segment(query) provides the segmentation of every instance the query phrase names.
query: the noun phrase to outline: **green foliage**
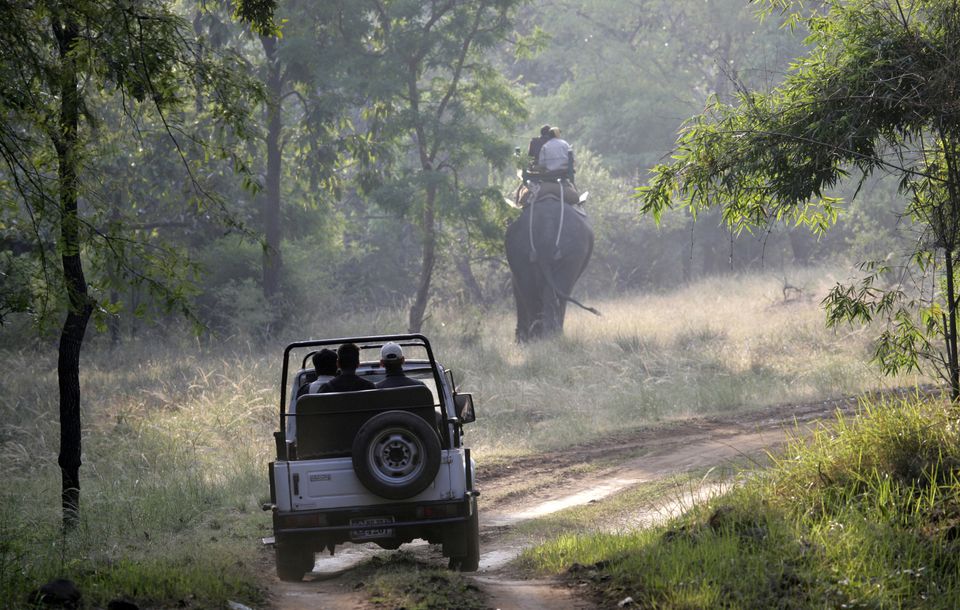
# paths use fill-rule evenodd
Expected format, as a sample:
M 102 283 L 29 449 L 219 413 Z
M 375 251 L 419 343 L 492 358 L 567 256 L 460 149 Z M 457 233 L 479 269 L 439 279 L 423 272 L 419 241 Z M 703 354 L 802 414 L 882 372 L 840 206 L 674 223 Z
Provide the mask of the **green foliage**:
M 581 191 L 590 191 L 585 208 L 591 220 L 596 238 L 590 266 L 578 284 L 583 293 L 598 295 L 617 294 L 623 291 L 675 287 L 678 279 L 684 276 L 684 251 L 689 252 L 692 238 L 689 225 L 682 214 L 674 214 L 658 227 L 653 221 L 638 214 L 635 205 L 626 194 L 630 191 L 628 184 L 612 176 L 602 159 L 592 152 L 581 147 L 577 151 L 577 181 Z
M 814 432 L 812 443 L 799 437 L 779 456 L 775 456 L 773 468 L 746 480 L 743 485 L 698 507 L 663 527 L 614 535 L 593 533 L 562 535 L 525 555 L 527 561 L 549 572 L 569 570 L 572 577 L 590 580 L 606 599 L 616 601 L 630 595 L 639 606 L 671 608 L 702 607 L 773 607 L 788 608 L 868 606 L 872 607 L 951 608 L 960 601 L 960 582 L 957 578 L 956 530 L 960 513 L 960 482 L 955 475 L 960 459 L 960 441 L 953 421 L 940 404 L 915 398 L 893 403 L 864 403 L 863 413 L 851 419 L 838 416 L 837 423 Z
M 510 127 L 525 115 L 522 103 L 509 82 L 492 67 L 486 57 L 511 31 L 510 16 L 521 2 L 517 0 L 486 0 L 478 3 L 455 2 L 421 13 L 419 3 L 399 2 L 385 4 L 378 20 L 373 42 L 377 54 L 367 68 L 376 71 L 367 79 L 374 101 L 366 113 L 373 133 L 399 147 L 393 151 L 399 182 L 457 192 L 456 175 L 465 169 L 470 161 L 478 158 L 497 167 L 505 167 L 512 148 L 493 127 Z M 418 154 L 406 161 L 397 155 L 412 143 Z M 405 206 L 411 202 L 395 200 L 394 205 Z M 410 168 L 415 170 L 414 175 L 405 175 Z
M 909 299 L 897 288 L 884 298 L 871 281 L 859 289 L 838 287 L 827 301 L 831 323 L 884 317 L 888 327 L 878 342 L 877 359 L 888 372 L 915 367 L 920 360 L 939 362 L 956 398 L 960 393 L 960 371 L 957 354 L 957 303 L 952 281 L 960 224 L 960 173 L 956 172 L 960 118 L 956 112 L 953 91 L 960 79 L 951 58 L 957 55 L 960 23 L 954 1 L 920 0 L 904 3 L 881 0 L 861 0 L 854 2 L 827 2 L 824 10 L 792 17 L 808 25 L 811 51 L 794 62 L 784 82 L 769 93 L 740 91 L 733 106 L 716 99 L 705 113 L 692 118 L 681 133 L 672 161 L 655 167 L 650 184 L 637 190 L 642 210 L 657 219 L 678 201 L 693 214 L 718 207 L 727 225 L 740 232 L 784 221 L 822 233 L 837 222 L 840 201 L 827 193 L 854 173 L 860 175 L 860 185 L 874 172 L 892 172 L 900 178 L 900 192 L 909 199 L 903 214 L 911 218 L 921 233 L 913 254 L 903 264 L 928 273 L 943 265 L 949 280 L 942 294 L 923 296 L 921 279 Z M 789 10 L 788 4 L 770 2 L 767 9 Z M 932 354 L 931 345 L 943 341 L 943 354 Z M 934 315 L 941 305 L 947 316 Z
M 368 64 L 368 94 L 372 100 L 364 115 L 376 137 L 390 144 L 378 168 L 369 168 L 361 183 L 365 192 L 386 210 L 411 218 L 421 243 L 421 270 L 409 316 L 409 330 L 418 331 L 423 323 L 436 260 L 443 258 L 444 221 L 452 223 L 457 229 L 469 231 L 468 227 L 491 227 L 491 194 L 486 185 L 486 168 L 505 168 L 511 157 L 511 145 L 501 135 L 524 116 L 524 107 L 512 84 L 496 70 L 489 57 L 512 31 L 512 17 L 524 0 L 484 0 L 433 4 L 425 8 L 420 3 L 405 1 L 375 3 L 369 7 L 376 26 L 367 44 L 374 60 Z
M 275 24 L 274 15 L 277 3 L 276 0 L 234 0 L 233 5 L 235 18 L 249 23 L 254 31 L 261 34 L 270 34 L 279 31 L 279 27 Z
M 207 169 L 236 159 L 235 138 L 246 133 L 250 104 L 259 96 L 260 86 L 246 76 L 245 62 L 236 54 L 216 52 L 199 43 L 190 25 L 166 3 L 159 0 L 133 4 L 122 2 L 77 2 L 64 9 L 44 2 L 10 8 L 0 32 L 0 40 L 11 51 L 3 65 L 5 84 L 0 99 L 0 150 L 5 166 L 0 213 L 0 238 L 16 247 L 17 255 L 5 255 L 12 282 L 29 270 L 29 282 L 13 284 L 3 291 L 0 311 L 27 312 L 41 329 L 57 322 L 68 300 L 57 262 L 66 245 L 58 241 L 61 219 L 55 149 L 61 145 L 56 125 L 60 66 L 50 51 L 57 46 L 53 34 L 63 18 L 81 24 L 84 34 L 69 51 L 69 59 L 86 81 L 79 101 L 81 121 L 78 148 L 73 154 L 80 170 L 77 185 L 82 201 L 78 236 L 80 253 L 88 270 L 91 295 L 101 322 L 115 315 L 117 299 L 130 290 L 143 292 L 154 304 L 144 310 L 152 313 L 189 312 L 189 299 L 197 271 L 172 235 L 179 229 L 194 230 L 217 223 L 244 230 L 212 186 Z M 196 102 L 202 107 L 191 113 Z
M 911 298 L 903 289 L 881 286 L 882 278 L 892 270 L 884 264 L 868 263 L 860 266 L 867 274 L 855 285 L 835 285 L 823 302 L 826 309 L 828 326 L 835 327 L 848 322 L 868 324 L 876 319 L 886 320 L 887 324 L 875 342 L 874 360 L 885 374 L 895 374 L 902 371 L 920 371 L 923 363 L 932 364 L 937 372 L 945 377 L 943 354 L 930 342 L 930 337 L 945 337 L 945 313 L 937 303 L 927 304 L 918 299 Z
M 675 138 L 684 118 L 700 110 L 712 94 L 727 101 L 736 89 L 762 85 L 785 69 L 789 58 L 802 50 L 802 36 L 779 28 L 778 18 L 759 25 L 753 17 L 754 7 L 738 1 L 595 0 L 560 4 L 538 1 L 520 13 L 518 30 L 548 36 L 538 57 L 506 58 L 504 67 L 530 89 L 529 103 L 533 132 L 543 123 L 559 125 L 576 150 L 578 162 L 589 152 L 620 189 L 617 203 L 626 219 L 634 216 L 623 201 L 633 184 L 660 160 Z M 783 226 L 764 234 L 733 239 L 717 213 L 695 219 L 686 213 L 673 214 L 662 233 L 639 221 L 621 220 L 620 224 L 597 226 L 597 237 L 602 240 L 604 229 L 622 245 L 615 253 L 598 251 L 580 285 L 593 291 L 627 286 L 659 289 L 704 276 L 793 261 L 803 265 L 823 252 L 842 248 L 842 240 L 818 242 L 805 236 L 795 237 L 793 227 Z M 601 186 L 578 173 L 579 186 L 596 192 Z
M 658 161 L 674 139 L 683 117 L 697 112 L 711 93 L 725 97 L 740 82 L 749 87 L 766 81 L 769 72 L 785 67 L 785 58 L 798 52 L 800 39 L 778 29 L 776 23 L 756 24 L 750 4 L 733 0 L 698 2 L 665 0 L 603 0 L 565 3 L 537 2 L 523 13 L 522 30 L 550 37 L 537 57 L 522 57 L 510 70 L 532 89 L 531 109 L 537 126 L 544 123 L 561 126 L 571 143 L 588 148 L 603 158 L 608 169 L 616 178 L 631 179 Z

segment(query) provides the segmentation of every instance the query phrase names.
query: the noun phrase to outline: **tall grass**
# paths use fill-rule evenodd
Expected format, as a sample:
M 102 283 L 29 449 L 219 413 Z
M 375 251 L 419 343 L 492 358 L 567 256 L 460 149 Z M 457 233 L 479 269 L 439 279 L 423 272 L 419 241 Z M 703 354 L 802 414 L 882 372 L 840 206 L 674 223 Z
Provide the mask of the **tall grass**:
M 198 354 L 172 343 L 131 345 L 95 353 L 84 362 L 84 432 L 80 526 L 65 536 L 59 529 L 59 489 L 57 408 L 52 356 L 32 352 L 4 353 L 8 366 L 0 402 L 0 459 L 5 485 L 0 497 L 0 597 L 8 608 L 26 604 L 28 591 L 55 577 L 68 577 L 78 582 L 88 603 L 103 605 L 112 598 L 126 597 L 151 606 L 220 607 L 229 599 L 260 601 L 258 539 L 269 531 L 258 505 L 268 497 L 265 475 L 275 417 L 267 381 L 274 371 L 260 368 L 261 359 L 238 355 Z
M 337 319 L 307 318 L 264 345 L 237 338 L 195 340 L 166 332 L 113 348 L 91 337 L 82 362 L 83 421 L 82 522 L 78 530 L 64 539 L 59 532 L 58 418 L 55 349 L 0 349 L 0 473 L 5 481 L 0 504 L 0 599 L 22 600 L 28 590 L 57 575 L 77 579 L 93 604 L 124 595 L 143 601 L 208 608 L 230 598 L 255 602 L 262 593 L 249 583 L 263 582 L 258 537 L 269 534 L 269 517 L 258 510 L 267 493 L 266 466 L 272 454 L 283 344 L 304 338 L 396 333 L 405 329 L 404 311 L 375 311 Z M 436 304 L 424 328 L 441 360 L 455 370 L 461 389 L 474 392 L 480 418 L 468 428 L 468 439 L 479 460 L 565 446 L 662 419 L 761 408 L 771 404 L 859 392 L 892 383 L 881 379 L 865 364 L 868 352 L 866 334 L 825 331 L 817 300 L 831 283 L 814 270 L 791 276 L 791 282 L 805 286 L 811 298 L 784 304 L 777 277 L 756 275 L 704 281 L 673 293 L 590 300 L 604 312 L 602 319 L 570 308 L 563 337 L 520 346 L 514 342 L 512 309 L 505 304 L 488 309 L 460 303 Z
M 791 282 L 804 287 L 804 299 L 783 302 L 782 278 L 761 274 L 708 279 L 675 292 L 589 301 L 603 312 L 602 318 L 568 307 L 565 336 L 518 347 L 513 340 L 514 318 L 511 311 L 474 312 L 483 322 L 480 336 L 458 334 L 466 325 L 458 308 L 436 310 L 426 329 L 446 362 L 458 371 L 462 387 L 474 391 L 480 419 L 471 431 L 471 441 L 486 451 L 507 453 L 563 447 L 616 431 L 665 419 L 707 414 L 730 413 L 784 403 L 810 401 L 896 385 L 917 383 L 917 377 L 884 378 L 869 365 L 870 329 L 827 330 L 819 301 L 834 282 L 830 274 L 821 269 L 791 273 Z
M 836 425 L 820 429 L 809 443 L 796 439 L 770 469 L 664 527 L 636 532 L 564 535 L 527 554 L 525 561 L 553 573 L 585 565 L 600 594 L 614 601 L 630 595 L 640 606 L 670 608 L 708 607 L 779 608 L 837 607 L 955 608 L 960 606 L 960 532 L 960 441 L 954 412 L 941 402 L 913 399 L 895 403 L 864 403 L 862 412 L 852 419 L 838 417 Z

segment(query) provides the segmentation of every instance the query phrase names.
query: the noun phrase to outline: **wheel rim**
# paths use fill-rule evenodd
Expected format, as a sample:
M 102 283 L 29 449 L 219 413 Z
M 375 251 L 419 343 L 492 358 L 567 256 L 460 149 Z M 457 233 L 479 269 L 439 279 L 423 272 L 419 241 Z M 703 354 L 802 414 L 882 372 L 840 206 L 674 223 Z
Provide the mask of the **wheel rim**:
M 403 485 L 417 478 L 424 468 L 423 463 L 424 447 L 419 438 L 402 428 L 387 428 L 375 436 L 368 446 L 368 462 L 371 466 L 372 474 L 378 479 L 385 483 L 392 485 Z

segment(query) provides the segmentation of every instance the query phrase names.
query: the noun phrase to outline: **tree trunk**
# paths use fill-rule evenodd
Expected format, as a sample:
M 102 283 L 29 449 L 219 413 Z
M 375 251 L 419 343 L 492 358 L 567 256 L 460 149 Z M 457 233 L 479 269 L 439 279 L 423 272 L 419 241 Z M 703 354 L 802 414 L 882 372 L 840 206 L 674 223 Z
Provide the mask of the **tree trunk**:
M 486 302 L 481 288 L 471 268 L 469 257 L 464 251 L 456 255 L 455 259 L 456 265 L 470 298 L 475 305 L 482 305 Z
M 431 184 L 426 190 L 426 199 L 420 228 L 422 233 L 422 263 L 419 283 L 414 302 L 411 307 L 409 315 L 409 332 L 418 334 L 421 330 L 428 299 L 433 270 L 436 258 L 436 244 L 437 240 L 435 222 L 436 186 Z
M 111 348 L 115 349 L 119 347 L 121 343 L 122 334 L 121 323 L 119 314 L 110 314 L 107 318 L 107 327 L 110 339 Z M 115 288 L 110 291 L 110 301 L 115 304 L 119 302 L 120 298 L 120 293 Z
M 80 250 L 77 172 L 79 163 L 77 146 L 80 109 L 77 68 L 70 52 L 78 35 L 78 29 L 68 16 L 66 24 L 54 19 L 52 26 L 58 45 L 61 68 L 59 83 L 61 97 L 58 131 L 53 138 L 58 158 L 58 181 L 61 218 L 60 227 L 60 243 L 64 282 L 68 299 L 68 311 L 61 333 L 58 351 L 58 370 L 60 425 L 60 448 L 58 460 L 62 476 L 62 497 L 63 527 L 68 528 L 75 526 L 79 518 L 79 469 L 81 465 L 81 432 L 79 360 L 86 327 L 92 312 L 92 308 L 84 275 Z
M 813 248 L 813 241 L 809 235 L 801 229 L 794 227 L 787 228 L 788 239 L 793 253 L 794 263 L 803 266 L 809 265 Z
M 108 315 L 106 321 L 109 334 L 111 347 L 115 349 L 120 345 L 122 336 L 121 319 L 121 315 L 117 313 Z M 118 185 L 116 188 L 114 199 L 114 206 L 111 212 L 111 231 L 122 223 L 121 210 L 124 204 L 124 188 Z M 120 278 L 115 267 L 110 266 L 108 271 L 111 285 L 110 296 L 110 300 L 112 304 L 118 304 L 121 298 L 119 291 L 116 287 L 119 283 Z
M 941 128 L 940 134 L 943 157 L 947 170 L 947 210 L 948 218 L 946 222 L 941 222 L 947 280 L 947 294 L 948 326 L 945 330 L 946 345 L 948 360 L 950 390 L 952 403 L 956 406 L 960 401 L 960 364 L 958 358 L 957 316 L 958 298 L 956 292 L 954 272 L 954 254 L 957 250 L 956 239 L 960 225 L 960 193 L 957 189 L 960 176 L 956 163 L 957 148 L 955 136 Z
M 267 155 L 267 167 L 262 214 L 262 220 L 265 237 L 263 253 L 262 288 L 264 297 L 269 301 L 275 296 L 278 290 L 282 260 L 280 246 L 280 220 L 281 198 L 280 192 L 281 156 L 280 140 L 282 127 L 281 114 L 282 80 L 281 67 L 277 55 L 277 39 L 273 37 L 261 36 L 261 42 L 267 59 L 268 71 L 266 82 L 268 97 L 266 111 L 267 133 L 266 137 Z
M 953 250 L 948 248 L 945 252 L 946 275 L 947 285 L 948 325 L 946 332 L 946 347 L 947 351 L 951 397 L 952 402 L 957 403 L 960 398 L 960 365 L 958 365 L 957 322 L 957 300 L 954 281 L 954 273 Z

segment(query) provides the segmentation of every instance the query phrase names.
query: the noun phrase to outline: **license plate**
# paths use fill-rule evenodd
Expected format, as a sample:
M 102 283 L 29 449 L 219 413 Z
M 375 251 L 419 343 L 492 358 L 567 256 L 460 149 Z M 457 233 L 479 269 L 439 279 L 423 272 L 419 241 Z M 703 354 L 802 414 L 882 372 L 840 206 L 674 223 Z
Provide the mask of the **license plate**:
M 384 538 L 390 538 L 394 536 L 394 528 L 376 528 L 374 529 L 359 529 L 350 531 L 351 540 L 366 540 Z M 359 526 L 364 526 L 385 525 L 394 523 L 394 517 L 368 517 L 370 518 L 350 519 L 350 525 L 354 527 Z

